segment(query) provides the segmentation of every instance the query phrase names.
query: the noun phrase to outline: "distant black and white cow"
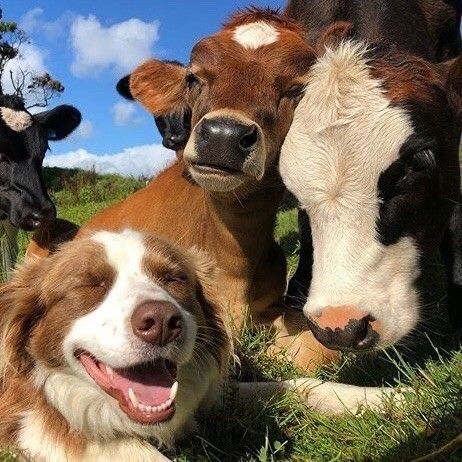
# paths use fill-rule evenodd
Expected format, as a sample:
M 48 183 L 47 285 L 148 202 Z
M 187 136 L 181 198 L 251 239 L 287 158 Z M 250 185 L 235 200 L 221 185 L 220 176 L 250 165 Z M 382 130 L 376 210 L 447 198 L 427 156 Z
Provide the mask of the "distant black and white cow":
M 9 268 L 14 263 L 16 250 L 16 238 L 17 228 L 29 231 L 34 230 L 54 219 L 56 214 L 55 207 L 48 194 L 42 176 L 42 165 L 49 141 L 61 140 L 77 128 L 81 120 L 81 113 L 72 106 L 62 105 L 50 110 L 36 114 L 32 114 L 27 111 L 21 98 L 11 95 L 0 95 L 0 233 L 3 237 L 1 247 L 4 268 Z
M 302 208 L 308 213 L 314 250 L 305 286 L 310 288 L 303 310 L 317 339 L 330 348 L 344 350 L 363 350 L 394 344 L 413 334 L 429 332 L 443 323 L 447 290 L 462 249 L 453 248 L 450 257 L 441 252 L 441 245 L 447 234 L 455 205 L 461 203 L 459 162 L 458 155 L 461 125 L 462 57 L 447 65 L 433 64 L 419 56 L 421 48 L 412 53 L 416 40 L 423 49 L 429 36 L 420 36 L 405 23 L 399 28 L 395 22 L 387 25 L 388 38 L 381 45 L 370 44 L 345 23 L 336 23 L 320 40 L 318 58 L 307 75 L 305 94 L 298 105 L 281 153 L 280 172 L 287 187 L 299 200 Z M 366 24 L 369 31 L 384 31 L 386 21 L 375 11 Z M 356 18 L 369 7 L 378 4 L 374 2 L 352 2 L 350 6 L 362 4 L 351 16 Z M 456 247 L 462 244 L 456 233 L 451 242 Z M 393 45 L 393 32 L 400 36 Z M 348 32 L 351 38 L 337 39 Z

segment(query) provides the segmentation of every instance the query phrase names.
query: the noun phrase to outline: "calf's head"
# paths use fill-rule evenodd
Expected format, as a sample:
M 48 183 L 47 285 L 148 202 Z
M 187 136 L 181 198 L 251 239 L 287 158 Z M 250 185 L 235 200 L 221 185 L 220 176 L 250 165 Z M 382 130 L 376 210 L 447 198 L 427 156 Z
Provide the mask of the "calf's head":
M 186 106 L 178 110 L 159 116 L 154 115 L 155 124 L 162 137 L 162 142 L 163 146 L 176 152 L 183 151 L 189 138 L 191 131 L 191 115 L 190 111 Z M 129 100 L 134 100 L 130 90 L 130 74 L 119 80 L 116 87 L 119 94 Z M 166 63 L 178 66 L 180 68 L 185 67 L 177 61 L 165 61 Z
M 462 75 L 462 59 L 455 62 L 448 72 L 419 58 L 379 48 L 369 48 L 363 43 L 345 41 L 321 55 L 308 74 L 305 94 L 295 112 L 293 122 L 281 152 L 280 173 L 288 188 L 295 194 L 310 217 L 314 250 L 313 274 L 304 313 L 310 320 L 313 332 L 322 343 L 333 349 L 358 350 L 393 344 L 403 339 L 437 312 L 438 295 L 430 293 L 437 284 L 444 284 L 444 278 L 438 281 L 439 246 L 454 204 L 460 201 L 459 147 L 460 133 L 460 102 Z
M 174 63 L 151 60 L 138 67 L 129 77 L 130 94 L 158 117 L 190 110 L 192 131 L 184 152 L 184 158 L 195 181 L 204 188 L 213 191 L 226 193 L 250 187 L 262 179 L 275 163 L 292 118 L 302 87 L 300 77 L 305 74 L 314 57 L 313 50 L 305 43 L 303 35 L 298 26 L 269 11 L 251 10 L 235 15 L 217 34 L 200 40 L 192 50 L 190 64 L 184 68 Z
M 27 230 L 33 230 L 55 217 L 55 208 L 48 195 L 42 177 L 42 163 L 47 150 L 49 140 L 59 140 L 67 136 L 79 125 L 81 118 L 79 111 L 71 106 L 63 105 L 42 113 L 34 114 L 27 112 L 21 99 L 14 96 L 0 96 L 0 213 L 2 218 L 8 218 L 14 226 Z

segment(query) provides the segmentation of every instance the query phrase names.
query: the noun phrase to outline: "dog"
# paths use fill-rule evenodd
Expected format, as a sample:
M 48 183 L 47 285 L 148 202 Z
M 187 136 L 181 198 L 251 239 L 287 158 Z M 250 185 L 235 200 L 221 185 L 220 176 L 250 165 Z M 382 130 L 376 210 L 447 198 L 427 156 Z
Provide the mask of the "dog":
M 223 396 L 232 395 L 236 401 L 235 405 L 247 406 L 258 398 L 266 400 L 293 389 L 306 404 L 328 414 L 357 410 L 363 404 L 379 406 L 382 390 L 321 382 L 315 379 L 300 379 L 282 382 L 229 384 L 230 394 L 226 388 L 228 368 L 233 353 L 225 310 L 218 303 L 215 265 L 204 252 L 193 249 L 181 250 L 162 239 L 130 230 L 120 232 L 100 231 L 81 239 L 63 244 L 51 257 L 28 260 L 0 290 L 1 385 L 0 390 L 0 446 L 16 448 L 28 458 L 53 462 L 125 460 L 134 461 L 168 461 L 159 449 L 174 446 L 175 442 L 195 429 L 195 414 L 211 412 L 220 405 Z
M 213 289 L 214 266 L 198 252 L 182 253 L 165 241 L 130 231 L 119 233 L 99 232 L 87 239 L 69 243 L 49 258 L 32 261 L 24 265 L 1 290 L 1 369 L 3 374 L 0 405 L 0 445 L 16 447 L 34 460 L 60 461 L 65 460 L 120 460 L 124 457 L 129 461 L 168 460 L 146 440 L 168 445 L 193 426 L 193 417 L 196 410 L 206 408 L 214 401 L 230 356 L 230 342 Z

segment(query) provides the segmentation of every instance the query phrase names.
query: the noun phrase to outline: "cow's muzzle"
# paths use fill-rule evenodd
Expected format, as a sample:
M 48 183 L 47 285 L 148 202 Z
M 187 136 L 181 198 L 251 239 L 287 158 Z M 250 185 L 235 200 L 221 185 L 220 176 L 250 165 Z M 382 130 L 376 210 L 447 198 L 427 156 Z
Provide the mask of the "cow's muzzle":
M 48 224 L 56 217 L 56 209 L 52 202 L 47 200 L 41 204 L 33 205 L 29 204 L 26 202 L 20 201 L 16 204 L 13 205 L 10 215 L 10 221 L 15 226 L 26 231 L 32 231 Z
M 185 159 L 189 164 L 191 173 L 194 179 L 205 188 L 220 191 L 227 191 L 235 189 L 249 178 L 259 180 L 263 177 L 265 168 L 265 153 L 263 132 L 257 124 L 247 118 L 215 113 L 211 113 L 204 117 L 196 126 L 185 150 Z
M 351 306 L 342 306 L 338 307 L 326 307 L 318 317 L 309 317 L 308 322 L 313 334 L 318 341 L 328 348 L 333 350 L 350 351 L 361 351 L 373 349 L 377 344 L 379 340 L 381 326 L 379 322 L 369 314 Z

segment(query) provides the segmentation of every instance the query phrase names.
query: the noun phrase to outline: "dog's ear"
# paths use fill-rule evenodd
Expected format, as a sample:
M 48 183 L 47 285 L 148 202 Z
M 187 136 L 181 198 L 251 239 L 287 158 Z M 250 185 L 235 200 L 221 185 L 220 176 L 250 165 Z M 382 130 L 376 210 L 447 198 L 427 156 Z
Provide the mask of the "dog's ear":
M 203 311 L 206 324 L 205 338 L 210 338 L 209 344 L 210 350 L 215 356 L 222 372 L 226 372 L 228 368 L 228 364 L 232 349 L 231 344 L 231 336 L 228 319 L 224 304 L 219 295 L 217 278 L 219 271 L 213 258 L 205 252 L 194 247 L 189 252 L 192 258 L 193 266 L 197 279 L 196 296 Z
M 29 371 L 32 367 L 32 361 L 28 351 L 29 339 L 36 324 L 45 310 L 41 298 L 41 282 L 44 276 L 45 267 L 48 259 L 31 258 L 25 262 L 23 266 L 16 270 L 11 279 L 0 287 L 0 376 L 11 372 L 16 373 Z

